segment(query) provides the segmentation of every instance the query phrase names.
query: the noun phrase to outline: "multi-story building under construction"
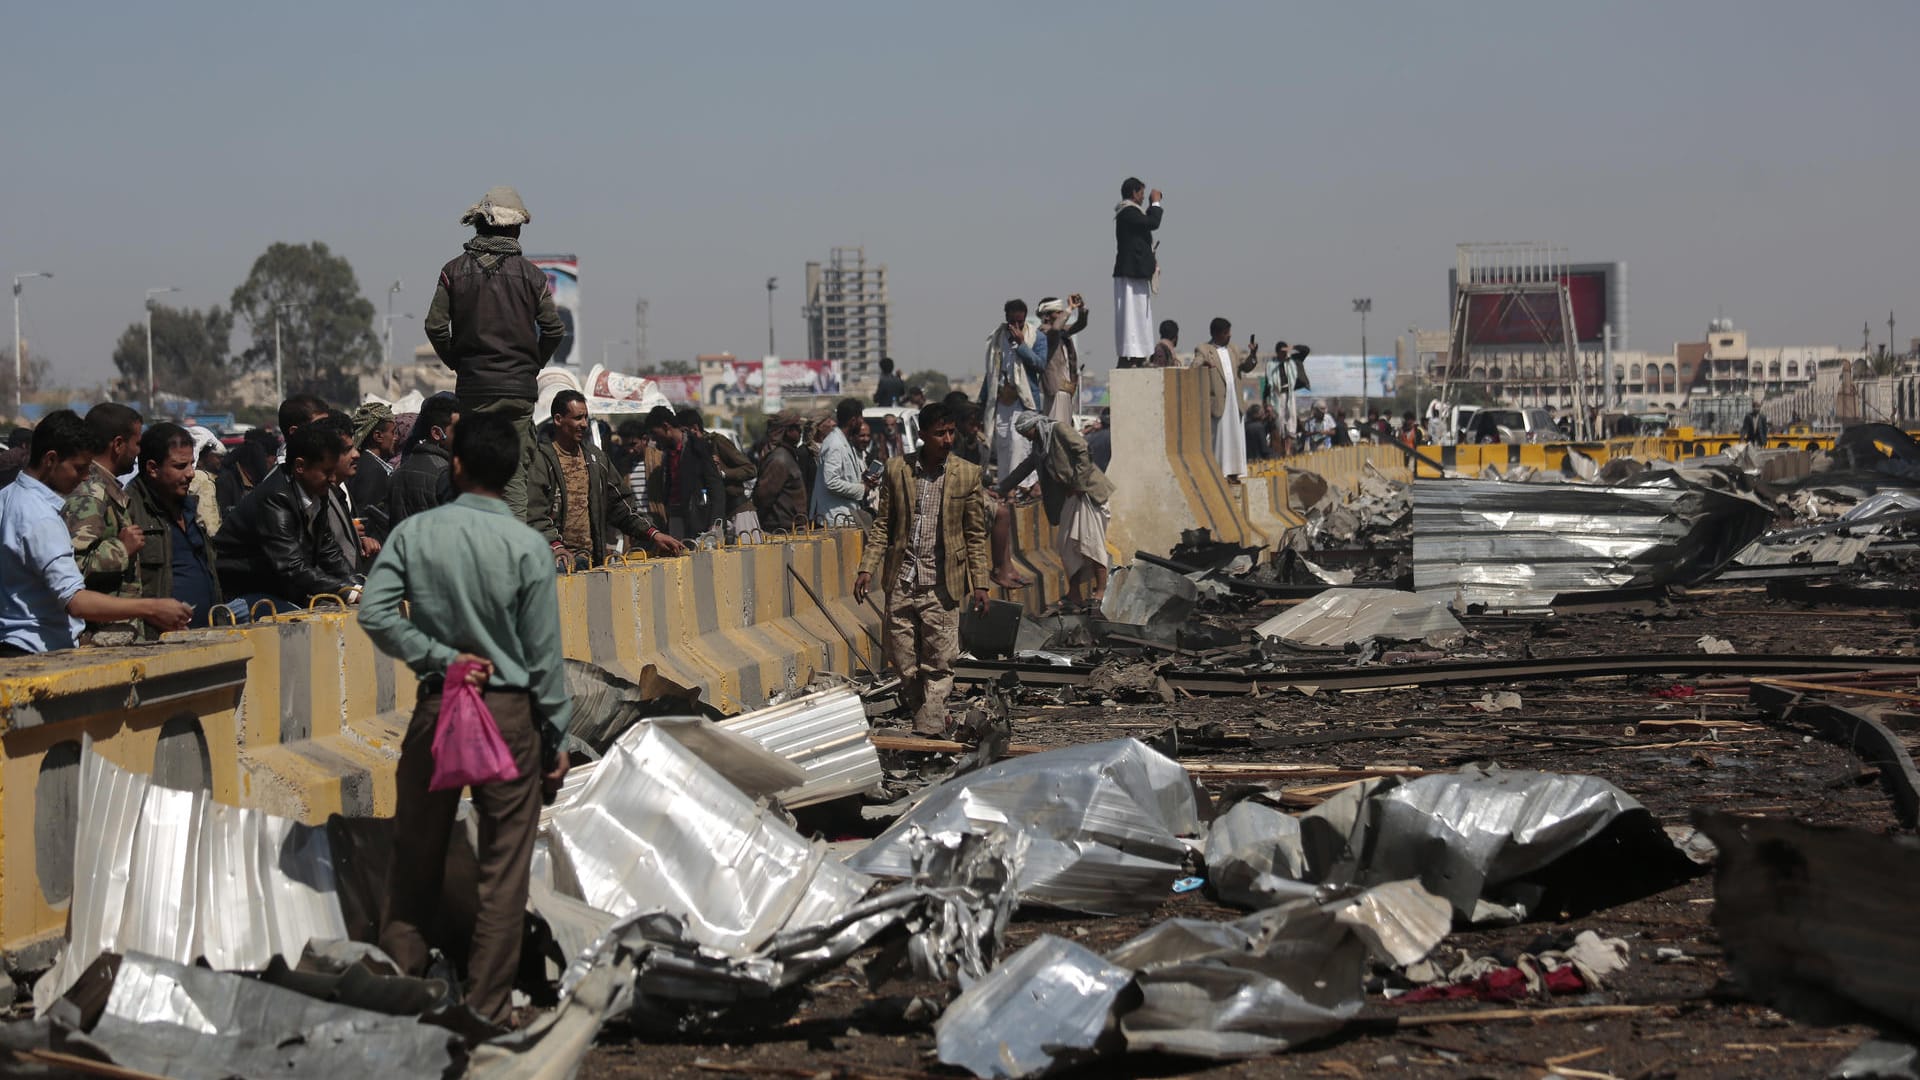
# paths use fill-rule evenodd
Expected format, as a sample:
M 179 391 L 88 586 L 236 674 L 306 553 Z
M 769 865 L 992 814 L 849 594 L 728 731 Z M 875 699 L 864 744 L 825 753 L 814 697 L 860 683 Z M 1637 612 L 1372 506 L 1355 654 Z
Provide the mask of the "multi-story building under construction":
M 834 247 L 827 263 L 813 262 L 806 263 L 806 314 L 810 358 L 844 361 L 843 378 L 849 389 L 878 378 L 878 361 L 888 354 L 890 317 L 885 265 L 868 266 L 863 247 Z

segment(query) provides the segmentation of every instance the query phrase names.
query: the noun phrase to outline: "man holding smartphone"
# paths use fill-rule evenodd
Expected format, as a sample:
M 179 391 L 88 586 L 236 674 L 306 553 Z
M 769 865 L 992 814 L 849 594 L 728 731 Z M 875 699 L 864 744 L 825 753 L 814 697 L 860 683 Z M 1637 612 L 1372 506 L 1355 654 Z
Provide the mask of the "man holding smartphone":
M 1158 262 L 1153 237 L 1162 220 L 1161 193 L 1157 188 L 1149 193 L 1141 180 L 1131 177 L 1123 182 L 1121 200 L 1114 209 L 1117 256 L 1114 269 L 1115 346 L 1119 368 L 1142 367 L 1156 345 L 1151 309 L 1151 293 Z
M 1253 336 L 1249 335 L 1244 350 L 1231 345 L 1232 324 L 1224 318 L 1214 318 L 1210 324 L 1210 340 L 1196 347 L 1191 364 L 1208 372 L 1209 401 L 1214 433 L 1215 451 L 1225 477 L 1234 481 L 1247 472 L 1247 458 L 1238 381 L 1240 375 L 1250 372 L 1258 365 L 1258 346 Z

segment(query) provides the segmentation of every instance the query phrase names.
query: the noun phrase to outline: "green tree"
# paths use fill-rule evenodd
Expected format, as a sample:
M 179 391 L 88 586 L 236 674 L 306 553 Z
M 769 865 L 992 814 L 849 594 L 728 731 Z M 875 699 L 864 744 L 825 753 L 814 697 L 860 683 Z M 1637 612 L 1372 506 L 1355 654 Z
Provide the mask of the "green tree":
M 153 374 L 156 390 L 205 403 L 223 403 L 232 396 L 230 344 L 233 327 L 233 314 L 217 305 L 203 311 L 155 303 L 152 309 Z M 147 343 L 145 322 L 130 323 L 120 336 L 111 357 L 120 376 L 115 385 L 122 398 L 145 401 L 147 370 Z
M 21 396 L 23 401 L 33 401 L 37 392 L 48 387 L 49 362 L 29 344 L 25 352 L 26 360 L 22 374 L 23 389 Z M 15 370 L 10 340 L 4 348 L 0 348 L 0 417 L 10 421 L 14 419 L 11 414 L 15 394 L 14 389 Z
M 381 348 L 374 330 L 375 306 L 362 295 L 351 267 L 346 258 L 332 254 L 325 244 L 317 241 L 304 245 L 273 243 L 255 262 L 246 281 L 233 291 L 232 312 L 248 324 L 253 343 L 237 359 L 245 370 L 271 370 L 274 362 L 274 315 L 279 309 L 283 380 L 287 393 L 316 393 L 334 402 L 357 402 L 360 376 L 376 369 Z
M 904 381 L 910 387 L 918 387 L 924 391 L 929 402 L 938 401 L 951 391 L 949 375 L 932 369 L 905 376 Z
M 653 376 L 689 375 L 697 372 L 693 364 L 685 360 L 669 359 L 652 364 L 638 373 L 642 375 Z

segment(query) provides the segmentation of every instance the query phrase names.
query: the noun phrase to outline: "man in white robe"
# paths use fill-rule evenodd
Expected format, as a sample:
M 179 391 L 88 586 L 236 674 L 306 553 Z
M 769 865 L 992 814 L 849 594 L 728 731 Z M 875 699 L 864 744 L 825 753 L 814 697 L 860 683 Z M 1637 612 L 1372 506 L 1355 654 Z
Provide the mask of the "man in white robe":
M 1196 347 L 1190 365 L 1208 371 L 1209 400 L 1213 426 L 1215 452 L 1224 477 L 1235 481 L 1248 470 L 1239 377 L 1252 371 L 1258 364 L 1257 344 L 1250 335 L 1244 350 L 1231 345 L 1232 324 L 1224 318 L 1214 318 L 1210 324 L 1210 340 Z
M 1138 178 L 1128 178 L 1122 185 L 1122 199 L 1115 207 L 1116 258 L 1114 272 L 1114 340 L 1119 368 L 1143 367 L 1156 345 L 1151 308 L 1151 296 L 1158 267 L 1154 233 L 1162 222 L 1161 192 L 1157 189 L 1150 192 Z

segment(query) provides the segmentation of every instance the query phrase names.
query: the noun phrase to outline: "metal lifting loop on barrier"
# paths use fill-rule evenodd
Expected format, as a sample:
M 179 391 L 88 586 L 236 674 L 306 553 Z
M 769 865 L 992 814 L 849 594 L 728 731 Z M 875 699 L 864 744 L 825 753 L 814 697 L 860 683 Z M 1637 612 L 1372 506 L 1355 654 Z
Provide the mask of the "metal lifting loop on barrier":
M 228 604 L 215 604 L 209 612 L 208 619 L 209 629 L 217 628 L 217 612 L 224 611 L 228 614 L 230 627 L 237 628 L 241 625 L 233 608 Z
M 274 601 L 267 599 L 262 599 L 254 602 L 248 609 L 250 621 L 259 621 L 261 617 L 258 612 L 263 604 L 267 609 L 267 618 L 278 616 L 278 607 Z
M 321 600 L 332 600 L 343 611 L 348 610 L 349 606 L 341 595 L 329 592 L 311 596 L 306 612 L 312 612 L 320 610 Z

